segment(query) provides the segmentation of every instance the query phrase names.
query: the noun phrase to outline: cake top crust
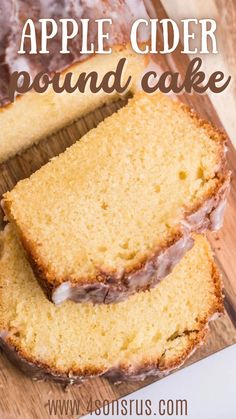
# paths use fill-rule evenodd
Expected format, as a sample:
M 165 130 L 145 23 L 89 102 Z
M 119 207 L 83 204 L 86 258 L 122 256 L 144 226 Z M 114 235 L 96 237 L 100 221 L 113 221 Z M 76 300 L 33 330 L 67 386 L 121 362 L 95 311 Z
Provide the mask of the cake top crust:
M 97 28 L 96 19 L 101 19 L 112 18 L 112 25 L 106 28 L 109 30 L 109 39 L 104 39 L 104 49 L 114 46 L 122 46 L 129 43 L 131 26 L 134 21 L 139 18 L 148 18 L 145 6 L 143 0 L 60 0 L 51 1 L 43 0 L 0 0 L 0 107 L 9 103 L 8 90 L 10 74 L 15 71 L 28 71 L 32 78 L 38 73 L 42 71 L 50 74 L 64 70 L 73 64 L 92 56 L 80 53 L 82 41 L 81 32 L 81 24 L 80 19 L 89 19 L 90 23 L 88 37 L 88 46 L 92 43 L 96 46 L 97 40 Z M 62 18 L 74 19 L 78 22 L 79 28 L 78 34 L 75 38 L 68 41 L 69 54 L 61 54 L 61 28 L 58 24 L 58 32 L 56 37 L 50 40 L 50 54 L 27 54 L 21 55 L 16 52 L 20 49 L 21 36 L 23 27 L 27 19 L 32 19 L 35 25 L 37 40 L 41 35 L 41 27 L 39 21 L 42 18 L 54 19 L 58 23 Z M 148 37 L 148 33 L 143 29 L 139 36 L 139 41 L 147 41 Z

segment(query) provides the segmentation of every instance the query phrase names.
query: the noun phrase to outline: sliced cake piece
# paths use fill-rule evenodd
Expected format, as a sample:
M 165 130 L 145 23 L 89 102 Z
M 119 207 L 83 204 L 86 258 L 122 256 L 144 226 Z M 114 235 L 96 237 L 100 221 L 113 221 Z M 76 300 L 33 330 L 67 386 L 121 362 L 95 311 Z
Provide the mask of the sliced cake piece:
M 32 91 L 16 98 L 15 102 L 2 107 L 0 101 L 0 122 L 1 126 L 0 137 L 0 163 L 31 146 L 47 136 L 87 114 L 104 105 L 119 99 L 121 96 L 115 92 L 108 94 L 101 90 L 97 93 L 92 93 L 88 84 L 84 93 L 75 92 L 74 94 L 65 92 L 58 94 L 50 86 L 44 94 Z M 126 46 L 114 48 L 113 53 L 108 55 L 95 55 L 91 58 L 75 64 L 66 69 L 61 76 L 63 81 L 68 73 L 72 73 L 72 78 L 74 85 L 80 74 L 84 73 L 88 74 L 95 69 L 98 74 L 99 80 L 102 80 L 105 74 L 109 71 L 115 71 L 120 60 L 124 58 L 126 59 L 122 80 L 126 81 L 130 74 L 132 77 L 132 83 L 127 90 L 126 94 L 135 90 L 147 63 L 143 56 L 134 53 L 128 45 Z
M 138 290 L 154 286 L 162 278 L 167 275 L 193 243 L 189 232 L 219 227 L 229 183 L 229 175 L 225 168 L 224 136 L 207 123 L 202 121 L 187 108 L 160 94 L 151 96 L 141 93 L 131 99 L 128 105 L 107 119 L 62 154 L 43 167 L 29 178 L 19 182 L 13 190 L 4 196 L 3 207 L 8 218 L 16 227 L 38 279 L 49 297 L 56 303 L 69 299 L 76 301 L 91 300 L 98 303 L 119 301 Z
M 96 72 L 98 76 L 98 85 L 100 85 L 105 75 L 116 70 L 120 60 L 124 58 L 126 62 L 122 72 L 121 85 L 125 85 L 130 75 L 132 79 L 127 90 L 133 92 L 138 84 L 148 62 L 146 56 L 135 53 L 130 45 L 130 32 L 133 22 L 140 18 L 148 19 L 146 8 L 143 0 L 98 0 L 94 1 L 66 0 L 55 1 L 33 0 L 17 0 L 13 1 L 1 1 L 0 28 L 0 162 L 8 158 L 30 146 L 46 136 L 102 105 L 118 99 L 119 95 L 115 91 L 109 94 L 102 89 L 96 93 L 92 93 L 90 87 L 90 74 Z M 80 75 L 86 74 L 88 80 L 83 93 L 78 89 L 72 93 L 56 93 L 51 85 L 44 93 L 38 93 L 32 90 L 26 94 L 18 95 L 12 104 L 9 95 L 9 86 L 11 75 L 14 71 L 28 71 L 31 81 L 41 72 L 46 73 L 52 76 L 56 73 L 61 73 L 60 88 L 65 84 L 66 74 L 71 73 L 71 85 L 76 87 Z M 31 43 L 23 43 L 26 53 L 22 55 L 18 53 L 21 43 L 22 30 L 28 18 L 33 20 L 38 43 L 43 36 L 42 32 L 41 19 L 46 17 L 58 24 L 58 30 L 56 36 L 51 39 L 48 45 L 49 54 L 30 54 Z M 112 49 L 112 54 L 89 54 L 81 52 L 82 42 L 84 38 L 80 18 L 89 20 L 88 39 L 88 49 L 94 43 L 94 50 L 97 51 L 98 35 L 97 20 L 112 18 L 112 26 L 105 23 L 104 32 L 109 34 L 103 38 L 104 49 Z M 62 45 L 63 32 L 61 28 L 61 19 L 74 19 L 78 25 L 78 33 L 76 37 L 68 40 L 68 54 L 60 53 Z M 137 36 L 139 44 L 147 43 L 149 37 L 149 31 L 144 29 Z M 42 80 L 38 86 L 45 85 Z M 114 82 L 112 78 L 109 87 Z
M 208 321 L 216 314 L 223 311 L 221 291 L 221 282 L 208 244 L 204 236 L 197 236 L 195 244 L 173 271 L 159 286 L 149 291 L 137 293 L 123 302 L 107 305 L 94 305 L 90 303 L 75 304 L 69 300 L 57 307 L 48 301 L 35 278 L 12 226 L 9 224 L 2 235 L 3 241 L 0 265 L 0 319 L 1 341 L 10 358 L 18 362 L 23 369 L 37 377 L 46 377 L 73 382 L 90 376 L 101 375 L 117 380 L 124 379 L 141 379 L 149 375 L 162 375 L 181 365 L 184 361 L 202 341 L 206 333 Z

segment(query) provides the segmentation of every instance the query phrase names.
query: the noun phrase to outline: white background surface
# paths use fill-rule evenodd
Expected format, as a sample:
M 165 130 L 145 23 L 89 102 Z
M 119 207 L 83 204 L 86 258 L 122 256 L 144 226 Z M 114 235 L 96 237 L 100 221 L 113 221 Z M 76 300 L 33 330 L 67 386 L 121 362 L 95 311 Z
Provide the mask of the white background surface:
M 127 400 L 143 400 L 150 399 L 152 402 L 152 406 L 156 408 L 156 414 L 139 416 L 134 414 L 125 416 L 119 415 L 103 414 L 97 415 L 94 413 L 85 417 L 87 418 L 92 417 L 113 419 L 118 417 L 131 418 L 172 418 L 205 419 L 236 419 L 236 344 L 209 357 L 181 370 L 176 372 L 170 376 L 165 378 L 138 391 L 133 393 L 125 398 Z M 168 414 L 160 415 L 158 411 L 158 404 L 161 399 L 167 400 L 186 399 L 188 404 L 188 415 L 169 415 Z

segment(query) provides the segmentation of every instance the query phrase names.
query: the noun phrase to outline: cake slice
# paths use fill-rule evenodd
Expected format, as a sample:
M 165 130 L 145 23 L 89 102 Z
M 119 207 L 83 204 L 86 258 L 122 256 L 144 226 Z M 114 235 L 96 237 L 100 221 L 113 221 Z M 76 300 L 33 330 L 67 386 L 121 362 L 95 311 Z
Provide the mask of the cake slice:
M 0 318 L 1 344 L 8 356 L 26 372 L 38 378 L 48 378 L 73 383 L 92 376 L 101 375 L 115 380 L 142 379 L 150 375 L 164 375 L 181 365 L 203 340 L 206 334 L 208 321 L 223 311 L 221 288 L 221 281 L 208 244 L 203 236 L 197 236 L 194 247 L 187 253 L 169 276 L 157 287 L 149 291 L 137 293 L 123 302 L 107 305 L 94 305 L 90 303 L 75 304 L 69 300 L 57 307 L 48 301 L 35 278 L 13 227 L 9 224 L 1 236 L 3 240 L 0 264 Z
M 68 298 L 78 302 L 91 300 L 96 303 L 121 301 L 134 292 L 152 287 L 168 274 L 192 245 L 191 231 L 201 231 L 207 228 L 215 229 L 220 226 L 229 182 L 229 174 L 225 167 L 225 137 L 209 124 L 201 120 L 187 108 L 160 94 L 151 96 L 140 92 L 127 105 L 84 136 L 81 140 L 36 172 L 29 178 L 19 182 L 12 191 L 4 194 L 3 207 L 8 219 L 15 225 L 36 275 L 49 298 L 56 304 Z
M 132 75 L 132 80 L 127 91 L 134 91 L 147 64 L 147 57 L 134 52 L 130 45 L 130 32 L 133 22 L 140 18 L 149 19 L 143 0 L 128 1 L 124 0 L 98 0 L 94 1 L 64 0 L 51 2 L 27 0 L 27 1 L 17 0 L 5 2 L 1 8 L 0 19 L 0 100 L 0 162 L 27 148 L 41 139 L 105 103 L 118 99 L 119 95 L 115 91 L 109 94 L 102 90 L 97 93 L 92 93 L 88 82 L 84 94 L 77 90 L 73 93 L 56 93 L 51 86 L 43 93 L 30 92 L 22 95 L 18 95 L 13 103 L 10 102 L 9 94 L 10 76 L 15 71 L 27 71 L 32 81 L 39 72 L 45 72 L 51 76 L 55 73 L 61 73 L 61 79 L 59 85 L 63 86 L 65 77 L 68 72 L 72 74 L 72 86 L 75 86 L 81 73 L 97 72 L 100 85 L 105 74 L 115 71 L 120 60 L 125 57 L 126 61 L 122 75 L 122 86 L 126 84 L 128 78 Z M 37 46 L 40 50 L 40 40 L 42 36 L 41 21 L 45 16 L 58 24 L 58 30 L 56 36 L 51 38 L 47 45 L 48 54 L 30 54 L 30 42 L 25 42 L 26 53 L 22 55 L 17 52 L 21 44 L 22 30 L 27 19 L 33 19 L 36 33 Z M 97 51 L 97 19 L 107 19 L 112 18 L 112 25 L 104 25 L 104 33 L 108 32 L 108 37 L 103 38 L 104 49 L 112 49 L 112 54 L 87 54 L 81 52 L 82 40 L 82 28 L 80 22 L 80 18 L 89 20 L 88 41 L 88 49 L 92 43 Z M 68 40 L 68 54 L 60 53 L 62 41 L 61 19 L 74 19 L 79 25 L 77 37 Z M 138 36 L 139 44 L 145 44 L 149 38 L 149 31 L 144 29 Z
M 0 163 L 31 146 L 47 136 L 100 107 L 113 101 L 118 100 L 122 96 L 115 92 L 108 94 L 102 90 L 97 93 L 90 93 L 89 83 L 84 93 L 75 92 L 73 94 L 65 92 L 61 93 L 55 93 L 52 87 L 49 87 L 45 93 L 37 93 L 33 91 L 17 97 L 13 103 L 0 107 L 0 122 L 1 126 L 0 137 Z M 126 64 L 123 71 L 122 82 L 124 84 L 128 77 L 132 76 L 132 82 L 123 97 L 129 93 L 135 91 L 141 76 L 144 71 L 148 61 L 142 56 L 134 53 L 129 45 L 113 47 L 113 53 L 108 55 L 96 55 L 86 60 L 78 62 L 64 70 L 61 77 L 61 85 L 67 73 L 72 73 L 72 82 L 75 84 L 80 74 L 84 72 L 88 74 L 96 68 L 100 82 L 108 71 L 115 71 L 120 60 L 126 58 Z

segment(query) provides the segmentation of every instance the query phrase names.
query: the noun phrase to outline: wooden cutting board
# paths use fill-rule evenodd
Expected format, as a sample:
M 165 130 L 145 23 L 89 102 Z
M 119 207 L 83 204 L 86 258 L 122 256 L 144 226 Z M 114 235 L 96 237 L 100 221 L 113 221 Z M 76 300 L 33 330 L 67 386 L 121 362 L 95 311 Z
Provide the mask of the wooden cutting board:
M 66 392 L 63 388 L 50 382 L 36 382 L 26 377 L 9 363 L 4 354 L 0 354 L 0 419 L 43 419 L 50 418 L 48 407 L 48 400 L 78 400 L 80 404 L 80 415 L 87 413 L 88 408 L 94 407 L 95 400 L 105 401 L 111 401 L 136 390 L 154 381 L 150 379 L 143 382 L 123 384 L 115 386 L 103 379 L 96 379 L 90 380 L 81 386 L 70 387 Z M 228 154 L 229 164 L 232 171 L 232 186 L 223 229 L 218 234 L 209 234 L 209 238 L 216 254 L 217 261 L 223 274 L 225 287 L 225 316 L 211 323 L 209 335 L 205 346 L 201 347 L 187 362 L 184 367 L 236 342 L 236 279 L 234 269 L 236 253 L 236 219 L 235 215 L 236 201 L 236 153 L 229 140 L 229 150 Z M 22 155 L 14 158 L 0 166 L 0 196 L 7 190 L 12 188 L 17 181 L 28 176 L 44 164 L 52 157 L 58 154 L 96 125 L 103 119 L 118 109 L 125 102 L 121 102 L 105 106 L 57 133 L 44 140 L 40 144 L 29 149 Z M 207 96 L 197 95 L 183 95 L 178 98 L 192 107 L 202 116 L 221 128 L 223 127 L 214 109 Z M 162 69 L 176 71 L 184 74 L 189 59 L 177 49 L 171 56 L 158 56 L 158 62 Z M 152 17 L 156 14 L 160 20 L 167 16 L 160 2 L 153 0 Z M 64 416 L 59 413 L 53 417 L 62 418 L 76 417 L 71 415 Z M 2 214 L 0 220 L 3 226 Z

